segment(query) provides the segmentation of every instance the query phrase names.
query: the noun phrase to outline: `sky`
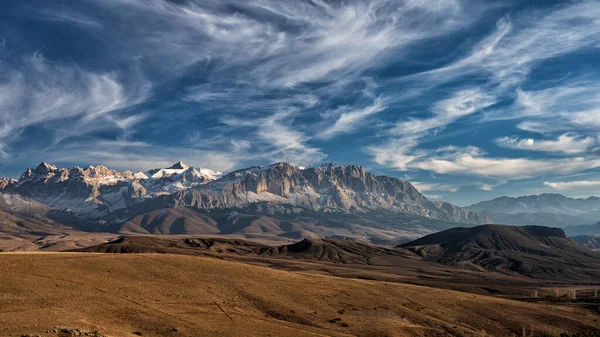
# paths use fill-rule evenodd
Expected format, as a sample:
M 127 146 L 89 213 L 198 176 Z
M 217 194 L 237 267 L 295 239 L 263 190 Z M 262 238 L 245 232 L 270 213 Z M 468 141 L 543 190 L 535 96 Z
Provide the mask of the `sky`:
M 344 0 L 218 0 L 33 0 L 0 2 L 0 176 L 18 177 L 25 169 L 44 161 L 66 167 L 103 164 L 114 169 L 146 170 L 166 166 L 181 160 L 191 165 L 223 171 L 284 161 L 300 166 L 313 166 L 325 162 L 362 165 L 371 172 L 408 180 L 432 200 L 446 200 L 462 206 L 500 196 L 557 193 L 578 197 L 600 194 L 600 1 Z

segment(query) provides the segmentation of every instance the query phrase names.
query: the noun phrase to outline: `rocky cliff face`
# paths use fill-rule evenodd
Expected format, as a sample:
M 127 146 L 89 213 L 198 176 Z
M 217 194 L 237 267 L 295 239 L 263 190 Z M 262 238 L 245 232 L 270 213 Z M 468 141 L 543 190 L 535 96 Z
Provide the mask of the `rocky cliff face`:
M 141 172 L 134 173 L 130 171 L 120 172 L 109 169 L 102 165 L 89 167 L 85 169 L 79 167 L 63 168 L 57 168 L 54 164 L 42 163 L 34 169 L 29 168 L 21 176 L 19 180 L 9 179 L 3 179 L 0 185 L 0 191 L 24 196 L 59 210 L 69 211 L 81 219 L 92 222 L 100 221 L 105 216 L 117 210 L 127 208 L 141 198 L 149 198 L 162 194 L 168 194 L 176 191 L 193 187 L 215 179 L 214 175 L 203 174 L 198 170 L 190 167 L 159 169 L 152 174 L 148 174 Z M 219 172 L 210 171 L 215 174 Z
M 299 209 L 323 212 L 339 212 L 350 213 L 359 212 L 382 211 L 416 215 L 443 221 L 469 223 L 483 223 L 489 221 L 486 217 L 450 204 L 441 202 L 434 203 L 425 198 L 416 188 L 409 183 L 392 177 L 374 175 L 365 171 L 363 167 L 355 165 L 342 166 L 324 165 L 320 167 L 301 169 L 286 163 L 279 163 L 265 167 L 254 167 L 233 172 L 219 179 L 192 189 L 175 193 L 167 203 L 171 206 L 190 206 L 204 209 L 223 208 L 241 208 L 253 203 L 263 203 L 274 206 L 270 209 L 276 212 L 277 206 L 282 204 L 295 206 Z
M 29 169 L 17 180 L 7 180 L 2 189 L 5 193 L 19 194 L 59 210 L 71 212 L 81 219 L 92 223 L 105 222 L 121 222 L 140 214 L 163 208 L 178 207 L 193 207 L 206 210 L 217 209 L 242 209 L 251 206 L 265 213 L 281 213 L 322 212 L 351 214 L 355 213 L 382 212 L 418 216 L 447 222 L 477 224 L 489 222 L 489 218 L 445 202 L 431 202 L 409 183 L 395 178 L 375 175 L 356 165 L 340 166 L 328 164 L 312 168 L 299 168 L 287 163 L 279 163 L 263 167 L 253 167 L 236 171 L 220 177 L 220 173 L 206 169 L 194 169 L 180 162 L 168 168 L 157 169 L 146 172 L 118 172 L 103 166 L 60 168 L 44 162 L 34 169 Z

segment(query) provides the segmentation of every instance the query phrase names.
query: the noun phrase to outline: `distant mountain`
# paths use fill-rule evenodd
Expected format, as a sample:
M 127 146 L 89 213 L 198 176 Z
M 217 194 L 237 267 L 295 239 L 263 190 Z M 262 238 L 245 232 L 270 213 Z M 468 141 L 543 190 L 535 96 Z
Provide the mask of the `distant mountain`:
M 491 212 L 512 214 L 523 213 L 557 213 L 578 216 L 585 216 L 587 213 L 600 211 L 600 197 L 578 198 L 571 198 L 558 194 L 542 194 L 540 195 L 535 195 L 516 197 L 502 197 L 487 201 L 483 201 L 467 207 L 470 210 L 476 212 Z
M 42 163 L 35 169 L 28 168 L 18 180 L 4 178 L 0 187 L 0 192 L 20 195 L 34 200 L 56 209 L 71 212 L 81 220 L 92 223 L 100 221 L 109 214 L 117 210 L 127 208 L 137 201 L 142 198 L 150 198 L 158 195 L 171 193 L 196 186 L 215 179 L 219 176 L 220 172 L 204 169 L 194 169 L 180 162 L 169 168 L 134 173 L 130 171 L 120 172 L 109 169 L 102 165 L 89 167 L 85 169 L 79 167 L 59 168 L 52 164 Z
M 600 250 L 600 237 L 596 236 L 591 236 L 583 235 L 581 236 L 575 236 L 571 237 L 571 239 L 586 247 L 587 248 L 594 250 Z
M 587 236 L 600 236 L 600 222 L 597 223 L 593 225 L 591 225 L 568 226 L 564 229 L 567 234 L 571 237 L 576 236 L 586 235 Z
M 29 199 L 16 195 L 9 195 L 0 193 L 0 232 L 5 235 L 9 235 L 21 238 L 59 233 L 70 228 L 56 222 L 50 218 L 50 214 L 53 210 L 49 207 Z
M 486 215 L 491 218 L 493 223 L 512 225 L 534 225 L 554 227 L 560 227 L 589 224 L 591 221 L 581 217 L 559 213 L 526 213 L 508 214 L 504 213 L 482 212 L 480 214 Z
M 600 276 L 600 254 L 595 253 L 568 238 L 563 229 L 537 226 L 521 226 L 483 225 L 470 228 L 455 228 L 432 234 L 408 243 L 398 246 L 409 250 L 421 256 L 428 261 L 480 270 L 496 271 L 507 274 L 519 274 L 541 279 L 563 279 L 597 280 Z
M 569 226 L 589 224 L 600 220 L 600 198 L 596 197 L 582 198 L 571 198 L 558 194 L 542 194 L 538 195 L 523 196 L 515 198 L 511 197 L 501 197 L 488 201 L 484 201 L 467 207 L 469 210 L 489 216 L 494 223 L 499 223 L 517 225 L 536 225 L 564 227 Z
M 78 225 L 79 220 L 67 212 L 56 210 L 30 199 L 19 196 L 0 193 L 0 251 L 20 251 L 43 250 L 57 251 L 94 245 L 115 239 L 116 235 L 107 233 L 89 233 L 75 230 L 71 225 Z

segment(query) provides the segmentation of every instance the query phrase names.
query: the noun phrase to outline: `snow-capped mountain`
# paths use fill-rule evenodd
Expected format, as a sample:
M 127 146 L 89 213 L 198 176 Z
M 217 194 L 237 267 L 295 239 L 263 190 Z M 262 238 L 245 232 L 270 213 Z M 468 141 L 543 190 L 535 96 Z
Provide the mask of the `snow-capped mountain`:
M 242 214 L 285 215 L 289 220 L 298 216 L 318 227 L 320 219 L 334 217 L 338 214 L 348 215 L 347 226 L 371 226 L 371 222 L 364 220 L 383 215 L 387 224 L 379 230 L 408 228 L 417 231 L 427 227 L 428 231 L 452 223 L 480 224 L 490 221 L 486 216 L 443 202 L 431 202 L 409 183 L 389 176 L 377 176 L 356 165 L 341 166 L 326 164 L 319 167 L 303 168 L 284 163 L 246 168 L 224 175 L 214 170 L 193 168 L 179 162 L 170 167 L 151 170 L 147 172 L 119 172 L 103 166 L 60 168 L 44 162 L 34 169 L 29 169 L 17 180 L 7 180 L 6 185 L 0 192 L 29 198 L 60 211 L 71 214 L 85 223 L 76 225 L 87 230 L 120 230 L 120 225 L 131 219 L 142 216 L 141 225 L 146 222 L 144 215 L 171 208 L 176 213 L 176 209 L 195 209 L 211 216 L 224 210 L 229 214 Z M 177 221 L 185 228 L 185 219 L 180 216 Z
M 167 194 L 186 189 L 211 181 L 222 173 L 213 170 L 192 168 L 180 162 L 168 168 L 152 170 L 146 173 L 129 171 L 119 172 L 102 165 L 89 167 L 85 169 L 79 167 L 59 168 L 52 164 L 42 163 L 34 169 L 28 168 L 18 180 L 3 178 L 0 188 L 4 193 L 17 194 L 34 200 L 56 209 L 71 212 L 76 216 L 86 221 L 95 222 L 117 210 L 127 208 L 142 198 L 150 198 L 163 194 Z
M 350 213 L 363 212 L 382 211 L 412 215 L 450 222 L 473 223 L 483 223 L 488 221 L 487 217 L 444 202 L 431 202 L 409 183 L 392 177 L 375 175 L 366 171 L 363 167 L 357 165 L 339 166 L 329 164 L 311 168 L 301 168 L 285 163 L 279 163 L 267 166 L 247 168 L 230 173 L 217 180 L 166 196 L 160 198 L 162 202 L 153 202 L 153 208 L 181 207 L 192 207 L 203 209 L 243 208 L 253 204 L 263 203 L 265 212 L 281 212 L 284 205 L 287 213 L 290 206 L 299 212 L 305 211 Z

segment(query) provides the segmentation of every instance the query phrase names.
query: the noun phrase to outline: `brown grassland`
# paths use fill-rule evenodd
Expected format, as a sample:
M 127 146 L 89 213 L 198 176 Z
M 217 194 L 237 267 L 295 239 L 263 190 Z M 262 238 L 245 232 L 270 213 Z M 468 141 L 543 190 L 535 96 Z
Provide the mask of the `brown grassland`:
M 82 334 L 81 331 L 98 331 L 98 336 L 306 336 L 314 335 L 343 336 L 533 336 L 559 335 L 562 331 L 575 331 L 589 327 L 600 328 L 600 315 L 588 309 L 546 303 L 535 303 L 403 283 L 330 276 L 304 271 L 277 270 L 252 264 L 209 257 L 157 254 L 39 253 L 9 253 L 0 255 L 0 336 L 61 336 Z M 80 329 L 72 333 L 62 333 L 61 328 Z

